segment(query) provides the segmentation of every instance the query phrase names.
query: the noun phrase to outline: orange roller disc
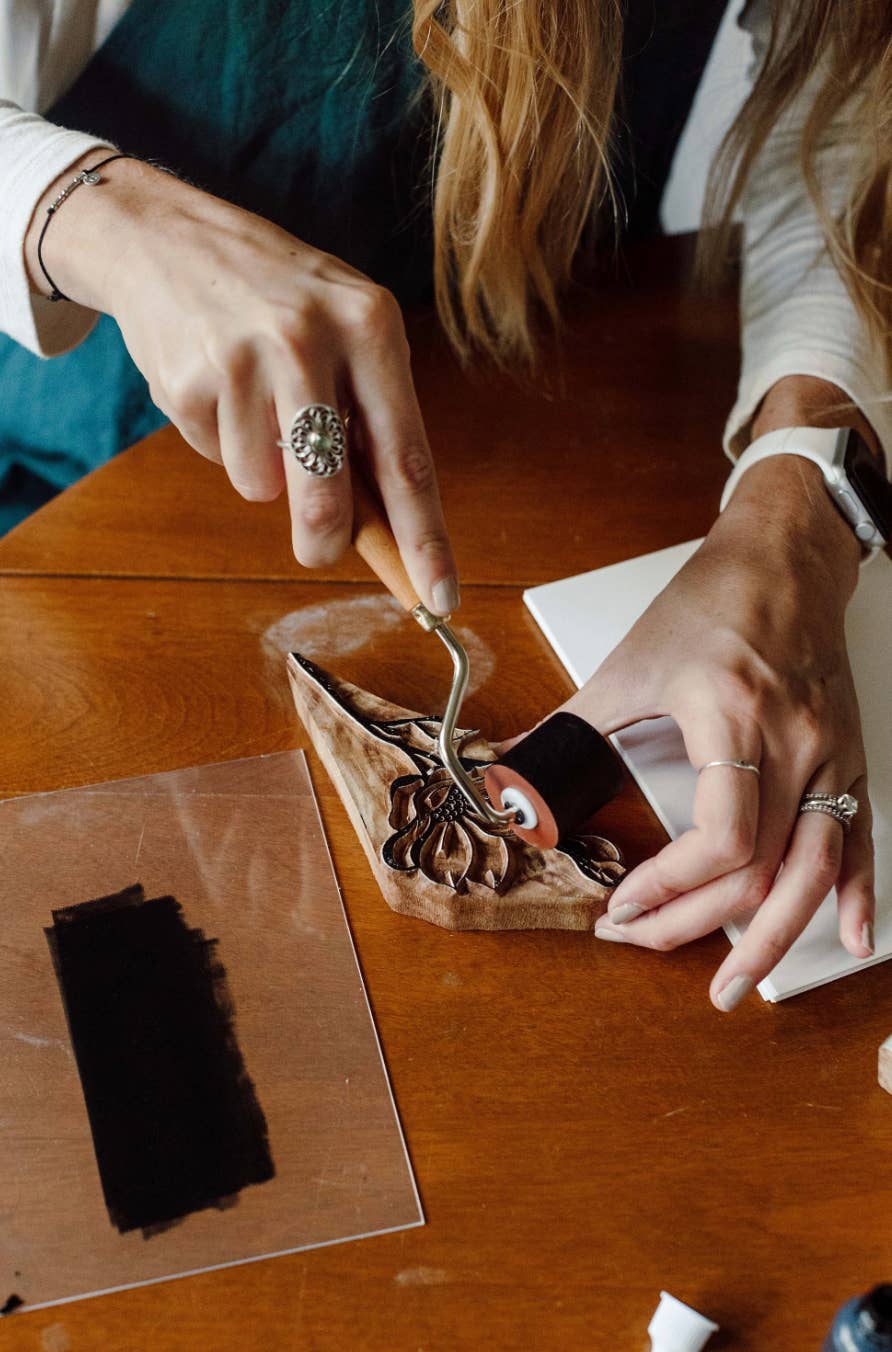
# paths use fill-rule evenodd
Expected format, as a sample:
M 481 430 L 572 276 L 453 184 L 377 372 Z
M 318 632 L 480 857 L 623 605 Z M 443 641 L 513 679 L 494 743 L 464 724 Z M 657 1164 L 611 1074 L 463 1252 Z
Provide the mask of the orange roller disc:
M 586 721 L 573 714 L 562 712 L 549 718 L 484 772 L 485 786 L 491 801 L 497 808 L 517 808 L 521 819 L 510 828 L 518 837 L 539 848 L 553 848 L 561 838 L 570 834 L 620 791 L 623 783 L 622 766 L 610 743 Z

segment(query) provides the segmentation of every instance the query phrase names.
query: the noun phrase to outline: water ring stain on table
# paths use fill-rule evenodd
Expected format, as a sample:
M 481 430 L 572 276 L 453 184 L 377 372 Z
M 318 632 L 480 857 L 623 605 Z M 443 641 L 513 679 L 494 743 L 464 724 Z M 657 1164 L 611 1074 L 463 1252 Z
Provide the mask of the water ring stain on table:
M 138 883 L 114 894 L 53 911 L 54 925 L 46 930 L 85 1099 L 108 1216 L 121 1233 L 141 1228 L 146 1239 L 198 1210 L 233 1205 L 241 1189 L 274 1177 L 266 1122 L 235 1036 L 233 1006 L 215 940 L 187 926 L 181 906 L 172 895 L 147 900 Z

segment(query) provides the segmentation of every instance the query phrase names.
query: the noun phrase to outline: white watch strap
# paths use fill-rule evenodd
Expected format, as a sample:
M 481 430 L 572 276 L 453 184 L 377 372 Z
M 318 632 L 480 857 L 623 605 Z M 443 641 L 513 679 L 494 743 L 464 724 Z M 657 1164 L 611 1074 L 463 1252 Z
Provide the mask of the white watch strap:
M 831 463 L 839 429 L 795 427 L 775 430 L 762 435 L 741 454 L 726 482 L 720 504 L 720 511 L 724 510 L 740 479 L 747 470 L 760 461 L 779 454 L 794 454 L 812 461 L 825 471 Z
M 831 480 L 830 471 L 833 464 L 839 430 L 834 428 L 794 427 L 774 430 L 759 437 L 741 454 L 726 482 L 720 504 L 720 511 L 724 511 L 744 473 L 759 461 L 781 454 L 793 454 L 812 461 L 822 470 L 829 493 Z M 861 560 L 862 566 L 873 559 L 883 548 L 882 544 L 861 542 L 864 553 Z

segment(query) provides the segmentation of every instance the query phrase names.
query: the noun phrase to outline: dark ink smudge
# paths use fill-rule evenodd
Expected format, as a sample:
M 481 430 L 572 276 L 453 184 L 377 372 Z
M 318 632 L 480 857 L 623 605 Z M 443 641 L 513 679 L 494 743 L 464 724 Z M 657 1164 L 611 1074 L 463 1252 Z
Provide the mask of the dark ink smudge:
M 16 1294 L 10 1294 L 5 1303 L 0 1308 L 0 1316 L 5 1316 L 11 1314 L 25 1303 L 22 1298 Z
M 53 911 L 54 927 L 46 929 L 84 1094 L 104 1196 L 110 1219 L 121 1233 L 140 1228 L 146 1240 L 200 1209 L 230 1207 L 240 1189 L 274 1177 L 265 1119 L 235 1038 L 233 1006 L 214 940 L 187 926 L 180 905 L 172 895 L 147 900 L 139 884 L 112 895 Z

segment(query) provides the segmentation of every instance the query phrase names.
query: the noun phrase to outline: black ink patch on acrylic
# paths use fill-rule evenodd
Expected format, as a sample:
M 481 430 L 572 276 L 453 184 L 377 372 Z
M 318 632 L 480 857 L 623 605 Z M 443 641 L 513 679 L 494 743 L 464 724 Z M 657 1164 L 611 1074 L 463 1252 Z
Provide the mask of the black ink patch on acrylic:
M 122 1232 L 141 1228 L 146 1239 L 201 1208 L 230 1206 L 241 1189 L 274 1177 L 266 1122 L 235 1037 L 233 1007 L 215 941 L 188 927 L 173 895 L 147 900 L 139 884 L 116 894 L 53 911 L 54 925 L 46 933 L 58 979 L 84 1095 L 106 1204 L 113 1224 Z

